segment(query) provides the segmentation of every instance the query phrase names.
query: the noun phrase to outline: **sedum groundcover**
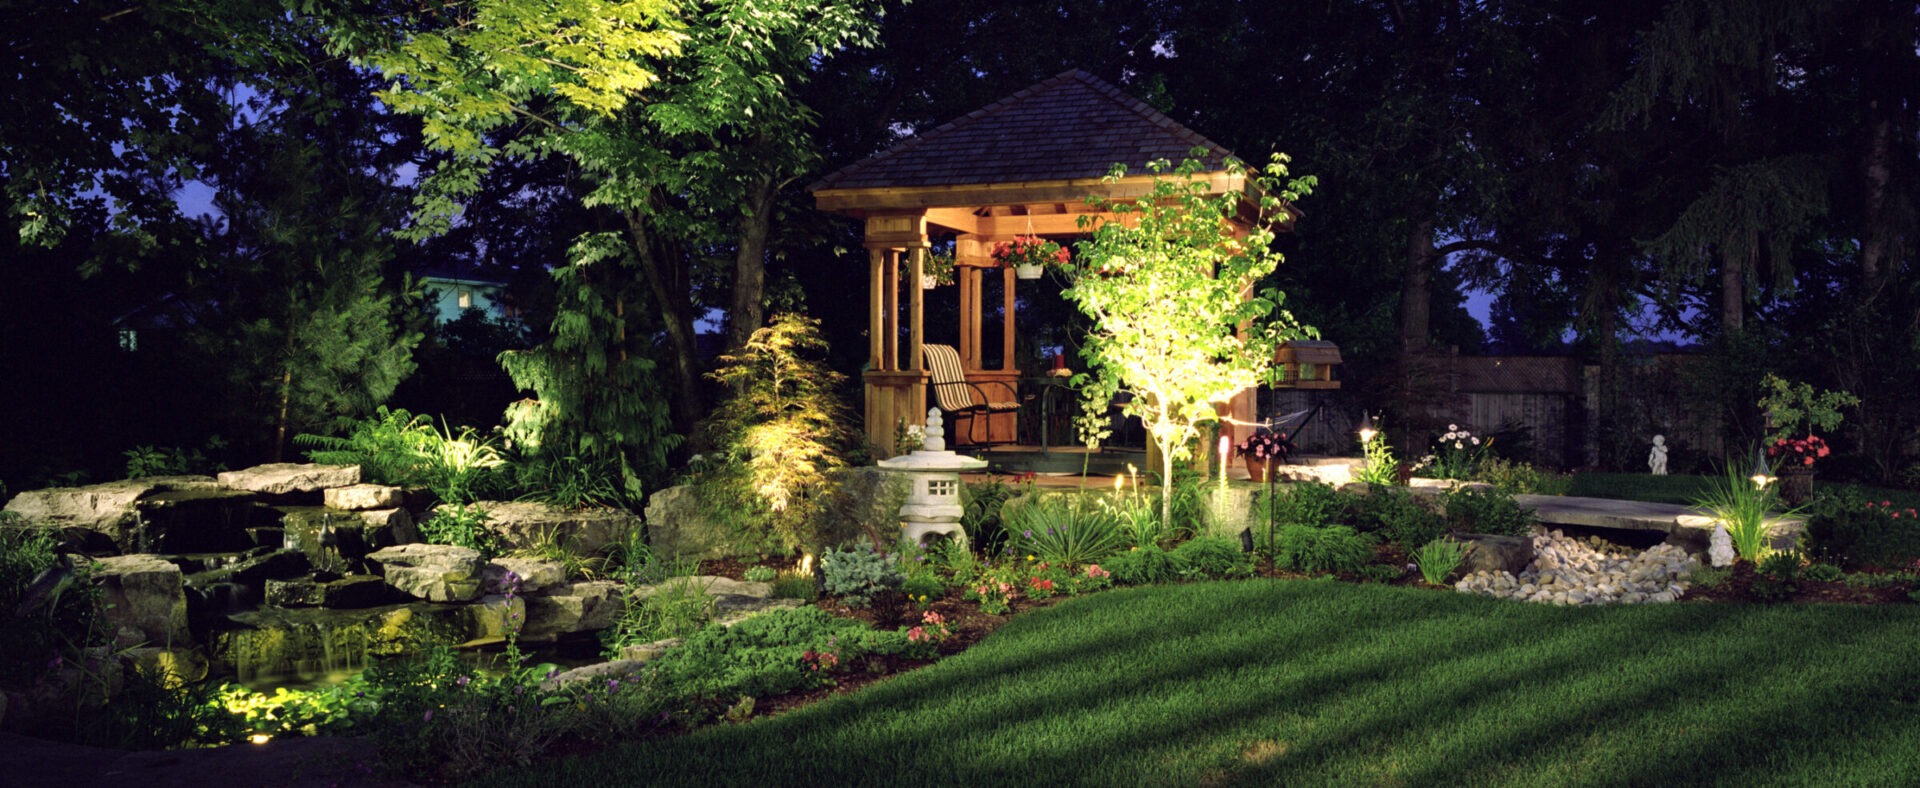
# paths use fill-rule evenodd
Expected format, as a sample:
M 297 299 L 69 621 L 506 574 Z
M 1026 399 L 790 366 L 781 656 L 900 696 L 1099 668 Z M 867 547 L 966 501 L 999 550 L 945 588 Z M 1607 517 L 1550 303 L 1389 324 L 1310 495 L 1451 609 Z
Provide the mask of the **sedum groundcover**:
M 1097 594 L 1021 615 L 975 647 L 936 665 L 777 717 L 709 729 L 487 776 L 487 786 L 620 784 L 685 785 L 1329 784 L 1342 785 L 1893 785 L 1920 781 L 1920 606 L 1765 606 L 1704 603 L 1597 608 L 1548 607 L 1415 589 L 1316 581 L 1256 580 L 1130 589 Z

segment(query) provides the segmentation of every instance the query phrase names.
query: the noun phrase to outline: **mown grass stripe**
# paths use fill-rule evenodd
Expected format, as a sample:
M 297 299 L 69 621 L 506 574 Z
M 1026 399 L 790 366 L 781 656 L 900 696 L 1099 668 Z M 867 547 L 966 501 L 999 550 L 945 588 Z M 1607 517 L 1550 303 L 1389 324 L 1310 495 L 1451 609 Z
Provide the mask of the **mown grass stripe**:
M 1251 581 L 1112 591 L 1024 614 L 966 653 L 871 688 L 780 716 L 489 776 L 488 785 L 688 784 L 979 785 L 1031 784 L 1542 785 L 1881 785 L 1920 782 L 1920 607 L 1677 605 L 1604 608 L 1553 608 L 1411 589 L 1305 581 Z

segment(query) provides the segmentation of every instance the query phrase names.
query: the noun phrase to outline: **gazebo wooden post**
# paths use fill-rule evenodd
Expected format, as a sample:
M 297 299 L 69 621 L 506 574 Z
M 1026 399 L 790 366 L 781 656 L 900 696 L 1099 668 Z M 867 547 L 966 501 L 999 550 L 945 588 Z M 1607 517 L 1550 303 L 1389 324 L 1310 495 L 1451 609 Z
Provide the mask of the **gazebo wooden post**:
M 925 290 L 922 284 L 925 273 L 925 263 L 928 250 L 928 243 L 924 239 L 909 249 L 911 275 L 908 290 L 910 294 L 910 328 L 907 369 L 918 372 L 924 369 L 923 349 L 924 337 L 924 298 Z
M 899 370 L 898 340 L 899 328 L 899 268 L 897 252 L 889 249 L 882 251 L 886 258 L 886 271 L 884 285 L 885 311 L 884 338 L 885 370 Z
M 878 371 L 888 369 L 885 357 L 885 336 L 887 322 L 885 308 L 885 267 L 886 249 L 868 248 L 870 268 L 869 275 L 869 352 L 868 369 Z
M 1016 370 L 1015 357 L 1015 271 L 1010 267 L 1002 267 L 1004 299 L 1003 343 L 1003 359 L 1002 370 L 1008 372 Z

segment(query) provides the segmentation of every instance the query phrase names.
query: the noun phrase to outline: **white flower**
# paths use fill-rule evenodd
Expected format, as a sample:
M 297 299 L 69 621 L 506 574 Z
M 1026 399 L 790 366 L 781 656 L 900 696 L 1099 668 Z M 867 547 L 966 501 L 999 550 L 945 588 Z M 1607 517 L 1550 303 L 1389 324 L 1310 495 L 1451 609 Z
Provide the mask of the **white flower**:
M 1480 445 L 1480 440 L 1476 437 L 1472 437 L 1471 442 L 1475 445 Z
M 1455 441 L 1453 445 L 1457 449 L 1463 449 L 1464 447 L 1463 443 L 1459 441 Z
M 1450 432 L 1456 431 L 1460 428 L 1455 424 L 1450 424 L 1448 428 Z

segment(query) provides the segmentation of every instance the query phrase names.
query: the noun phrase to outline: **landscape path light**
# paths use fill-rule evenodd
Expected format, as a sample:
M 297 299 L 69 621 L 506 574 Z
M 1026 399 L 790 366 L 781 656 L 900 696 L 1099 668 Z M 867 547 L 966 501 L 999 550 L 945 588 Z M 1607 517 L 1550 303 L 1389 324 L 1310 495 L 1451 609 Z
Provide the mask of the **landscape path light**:
M 1756 489 L 1763 489 L 1775 479 L 1772 475 L 1763 450 L 1756 447 L 1752 471 L 1750 477 L 1754 484 Z

